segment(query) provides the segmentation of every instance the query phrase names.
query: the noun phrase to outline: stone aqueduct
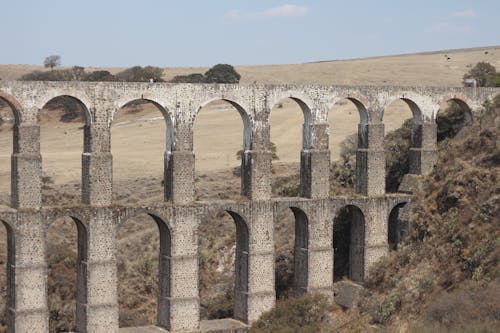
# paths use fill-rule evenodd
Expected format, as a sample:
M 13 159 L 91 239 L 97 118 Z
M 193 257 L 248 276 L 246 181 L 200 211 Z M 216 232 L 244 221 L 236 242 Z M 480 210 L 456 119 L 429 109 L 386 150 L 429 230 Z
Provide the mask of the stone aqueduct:
M 410 156 L 410 174 L 425 174 L 431 172 L 436 156 L 436 131 L 435 118 L 441 102 L 454 99 L 467 108 L 471 116 L 500 90 L 483 88 L 377 87 L 266 85 L 205 85 L 148 83 L 0 82 L 0 97 L 10 105 L 15 116 L 13 152 L 11 162 L 11 206 L 0 206 L 0 219 L 6 226 L 8 240 L 7 285 L 7 319 L 9 332 L 23 333 L 48 332 L 46 237 L 48 226 L 60 216 L 69 216 L 76 222 L 78 233 L 77 305 L 76 318 L 78 332 L 118 332 L 116 231 L 128 217 L 147 212 L 157 222 L 160 233 L 158 325 L 172 331 L 196 331 L 199 326 L 198 255 L 198 224 L 203 215 L 226 210 L 234 219 L 237 229 L 235 300 L 235 318 L 249 324 L 275 304 L 274 270 L 273 215 L 291 207 L 296 217 L 295 293 L 320 292 L 333 298 L 333 217 L 343 207 L 350 205 L 359 208 L 364 218 L 360 260 L 352 269 L 352 279 L 361 280 L 370 266 L 388 251 L 388 218 L 392 208 L 411 199 L 410 194 L 385 194 L 384 122 L 383 115 L 387 105 L 398 99 L 404 100 L 413 111 L 413 129 Z M 110 129 L 115 113 L 127 103 L 138 99 L 150 100 L 161 109 L 167 124 L 164 172 L 165 178 L 165 201 L 152 206 L 118 206 L 112 202 L 112 159 Z M 197 202 L 194 198 L 193 126 L 197 113 L 202 106 L 213 100 L 223 100 L 232 104 L 240 113 L 244 123 L 241 191 L 246 200 L 211 202 Z M 86 120 L 82 158 L 82 183 L 81 204 L 77 206 L 42 207 L 42 197 L 39 112 L 47 102 L 58 96 L 71 96 L 86 109 Z M 301 196 L 297 198 L 271 198 L 271 164 L 269 116 L 271 108 L 285 98 L 291 98 L 299 104 L 304 114 L 303 143 L 301 154 Z M 344 97 L 353 102 L 359 111 L 356 195 L 351 197 L 330 197 L 329 190 L 328 110 Z

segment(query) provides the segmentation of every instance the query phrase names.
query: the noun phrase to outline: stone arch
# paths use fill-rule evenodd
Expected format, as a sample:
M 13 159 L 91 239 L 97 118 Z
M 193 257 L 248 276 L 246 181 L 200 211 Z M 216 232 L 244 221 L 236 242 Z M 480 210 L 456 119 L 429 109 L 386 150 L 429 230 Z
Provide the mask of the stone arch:
M 78 97 L 68 94 L 56 94 L 55 92 L 48 96 L 44 96 L 43 103 L 37 111 L 37 115 L 39 130 L 38 145 L 32 145 L 40 149 L 42 173 L 42 182 L 53 181 L 61 188 L 65 184 L 57 184 L 57 177 L 65 172 L 67 175 L 71 174 L 72 178 L 68 182 L 75 182 L 79 187 L 76 192 L 81 192 L 82 184 L 82 154 L 90 152 L 91 138 L 90 133 L 90 129 L 92 121 L 92 116 L 87 104 Z M 49 115 L 45 120 L 42 116 L 43 113 L 51 114 L 52 110 L 48 106 L 53 102 L 58 100 L 61 102 L 63 113 L 59 119 L 54 120 L 58 122 L 58 126 L 51 126 Z M 42 185 L 42 203 L 47 205 L 47 194 L 46 187 Z M 66 196 L 66 203 L 68 203 L 68 197 L 75 203 L 81 201 L 81 196 L 73 196 Z M 74 118 L 68 118 L 68 123 L 62 118 L 70 114 L 79 115 L 84 119 Z M 80 129 L 82 132 L 82 138 L 78 138 Z M 62 143 L 69 145 L 62 149 Z M 70 122 L 75 119 L 79 120 L 73 124 Z M 77 148 L 76 144 L 81 145 L 81 148 Z M 49 168 L 48 163 L 53 163 Z M 69 109 L 73 113 L 67 113 Z M 73 105 L 77 108 L 72 109 Z M 67 179 L 63 180 L 66 184 Z
M 234 107 L 237 110 L 241 117 L 243 122 L 243 152 L 247 151 L 252 149 L 252 118 L 250 114 L 243 108 L 242 104 L 237 102 L 236 99 L 229 98 L 225 97 L 217 97 L 206 100 L 199 105 L 195 111 L 194 116 L 191 123 L 191 127 L 194 128 L 194 124 L 199 113 L 202 108 L 213 102 L 219 101 L 223 101 L 228 103 Z
M 396 250 L 398 244 L 403 238 L 408 229 L 408 224 L 400 218 L 399 213 L 400 215 L 400 210 L 409 203 L 406 201 L 402 201 L 393 206 L 389 213 L 388 220 L 388 242 L 390 250 Z
M 334 258 L 334 281 L 339 279 L 343 276 L 347 276 L 352 281 L 360 283 L 364 282 L 365 240 L 365 219 L 363 211 L 357 206 L 352 204 L 348 204 L 339 208 L 335 216 L 333 236 Z
M 22 107 L 20 103 L 12 96 L 2 91 L 0 91 L 0 99 L 1 99 L 6 102 L 12 111 L 14 118 L 14 126 L 18 125 L 21 123 L 22 119 Z
M 91 125 L 93 121 L 93 118 L 91 110 L 91 106 L 93 105 L 90 101 L 90 99 L 83 95 L 75 94 L 72 92 L 67 92 L 52 91 L 47 95 L 43 96 L 43 98 L 39 101 L 38 108 L 38 113 L 43 109 L 52 101 L 58 98 L 65 97 L 69 97 L 72 101 L 76 102 L 81 109 L 84 115 L 85 121 L 85 126 L 87 127 Z
M 174 144 L 174 127 L 175 129 L 174 119 L 170 113 L 168 108 L 163 106 L 163 104 L 157 100 L 152 98 L 142 97 L 140 98 L 128 99 L 120 101 L 117 108 L 113 110 L 111 115 L 110 126 L 111 126 L 118 112 L 125 107 L 135 102 L 140 101 L 145 101 L 154 105 L 161 113 L 164 118 L 166 126 L 166 151 L 169 152 L 173 150 Z
M 368 111 L 370 106 L 369 100 L 364 96 L 358 93 L 354 92 L 349 92 L 345 93 L 342 93 L 335 95 L 333 102 L 328 105 L 328 110 L 331 110 L 341 99 L 346 99 L 350 101 L 355 105 L 360 117 L 360 124 L 365 125 L 371 122 L 372 120 Z
M 412 121 L 414 125 L 418 125 L 422 123 L 424 119 L 423 118 L 423 113 L 420 106 L 410 97 L 405 97 L 405 93 L 403 95 L 392 98 L 387 102 L 383 110 L 382 118 L 382 122 L 384 120 L 385 112 L 387 109 L 387 107 L 397 100 L 401 100 L 407 104 L 412 113 Z
M 116 225 L 117 231 L 127 224 L 127 221 L 133 218 L 140 218 L 144 216 L 151 217 L 158 229 L 159 239 L 158 264 L 158 274 L 155 279 L 158 287 L 157 302 L 157 316 L 156 325 L 167 330 L 171 329 L 171 311 L 170 302 L 172 286 L 171 281 L 172 242 L 173 233 L 172 224 L 159 213 L 149 209 L 135 209 L 132 211 L 128 211 L 121 217 Z
M 298 105 L 302 112 L 304 121 L 302 129 L 302 149 L 307 150 L 311 148 L 312 142 L 312 133 L 311 128 L 313 121 L 313 115 L 310 106 L 313 103 L 309 101 L 304 97 L 295 97 L 299 95 L 291 94 L 288 96 L 284 96 L 276 100 L 271 106 L 271 110 L 284 100 L 288 99 L 292 100 Z
M 436 107 L 435 106 L 435 111 L 433 115 L 433 120 L 436 122 L 437 114 L 441 106 L 450 101 L 456 102 L 461 108 L 464 112 L 466 124 L 471 124 L 473 120 L 473 112 L 475 103 L 469 98 L 465 94 L 458 93 L 454 94 L 448 94 L 441 97 Z

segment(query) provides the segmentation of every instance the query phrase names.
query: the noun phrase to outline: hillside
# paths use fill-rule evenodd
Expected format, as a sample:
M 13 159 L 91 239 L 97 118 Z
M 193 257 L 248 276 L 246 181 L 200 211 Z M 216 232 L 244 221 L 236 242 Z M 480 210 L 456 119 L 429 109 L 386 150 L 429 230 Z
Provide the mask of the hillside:
M 500 149 L 498 138 L 500 134 L 500 96 L 481 114 L 473 125 L 463 128 L 454 138 L 443 140 L 439 145 L 439 160 L 433 172 L 422 180 L 422 185 L 405 219 L 413 227 L 408 235 L 388 257 L 382 259 L 372 268 L 357 307 L 350 310 L 344 310 L 339 307 L 327 308 L 324 300 L 307 296 L 295 301 L 285 301 L 255 324 L 251 332 L 295 332 L 294 327 L 299 323 L 304 323 L 311 332 L 339 333 L 366 332 L 452 333 L 456 332 L 487 333 L 499 332 L 500 323 Z M 321 323 L 309 322 L 307 318 L 317 318 Z
M 451 50 L 411 54 L 375 57 L 360 59 L 315 62 L 299 64 L 269 65 L 257 66 L 235 66 L 237 71 L 242 75 L 241 83 L 246 84 L 256 83 L 309 84 L 367 85 L 437 86 L 461 86 L 461 78 L 471 65 L 481 61 L 488 62 L 500 69 L 500 46 L 490 46 L 492 47 Z M 24 74 L 34 70 L 43 70 L 43 66 L 25 65 L 5 65 L 0 65 L 0 77 L 4 80 L 15 80 Z M 205 72 L 208 68 L 194 67 L 179 68 L 168 67 L 164 69 L 164 77 L 167 81 L 177 75 Z M 92 67 L 87 70 L 94 70 L 103 69 L 115 73 L 124 68 L 102 68 Z M 64 55 L 62 57 L 64 63 Z

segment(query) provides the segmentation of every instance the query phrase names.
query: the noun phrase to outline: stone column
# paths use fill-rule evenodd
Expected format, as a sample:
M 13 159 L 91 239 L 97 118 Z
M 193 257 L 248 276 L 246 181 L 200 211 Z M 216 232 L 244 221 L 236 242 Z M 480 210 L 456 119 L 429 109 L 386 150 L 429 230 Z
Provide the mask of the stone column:
M 381 123 L 377 124 L 358 124 L 358 147 L 356 157 L 356 177 L 357 181 L 356 188 L 356 192 L 368 196 L 379 196 L 385 194 L 385 164 L 384 139 L 384 124 Z
M 163 303 L 168 309 L 158 309 L 159 313 L 167 311 L 171 314 L 167 322 L 159 322 L 160 325 L 168 328 L 170 332 L 185 331 L 196 331 L 199 327 L 200 312 L 199 307 L 200 302 L 199 296 L 198 247 L 198 240 L 197 227 L 199 223 L 196 208 L 184 206 L 178 207 L 174 208 L 173 220 L 175 222 L 171 239 L 170 278 L 170 296 L 165 298 Z
M 164 172 L 165 200 L 178 204 L 186 204 L 195 200 L 195 187 L 194 183 L 195 177 L 195 156 L 193 152 L 193 134 L 192 129 L 185 123 L 180 122 L 176 124 L 175 131 L 175 138 L 174 151 L 166 151 L 164 158 Z
M 305 143 L 301 153 L 301 169 L 300 173 L 301 181 L 301 196 L 314 199 L 319 199 L 328 198 L 329 194 L 329 180 L 330 152 L 328 146 L 329 137 L 328 133 L 329 127 L 327 123 L 309 125 L 305 124 L 303 126 L 310 126 L 311 140 L 310 144 Z M 309 132 L 304 129 L 304 133 Z
M 316 201 L 312 204 L 308 218 L 309 222 L 309 237 L 308 260 L 308 266 L 307 293 L 319 292 L 327 296 L 331 301 L 333 298 L 333 270 L 334 256 L 332 244 L 333 234 L 333 227 L 332 223 L 330 201 L 328 200 Z
M 274 247 L 273 236 L 274 232 L 272 207 L 270 201 L 252 202 L 249 220 L 248 275 L 247 323 L 253 323 L 265 312 L 273 308 L 275 304 L 275 282 L 274 259 Z
M 244 150 L 242 154 L 241 175 L 241 185 L 242 195 L 254 200 L 269 200 L 271 197 L 271 180 L 272 158 L 272 153 L 270 149 L 270 130 L 268 122 L 260 121 L 255 122 L 251 140 L 250 150 Z
M 39 124 L 31 123 L 33 124 L 15 124 L 14 129 L 13 142 L 14 140 L 13 154 L 11 160 L 11 206 L 18 209 L 37 209 L 41 207 L 42 200 L 41 187 L 41 165 L 40 142 L 40 129 Z
M 86 244 L 87 248 L 82 250 L 86 255 L 79 256 L 78 273 L 79 279 L 77 297 L 77 331 L 89 333 L 118 333 L 117 275 L 116 246 L 116 229 L 111 210 L 103 207 L 95 210 L 89 218 Z
M 17 220 L 15 231 L 11 231 L 9 237 L 9 254 L 7 266 L 7 310 L 6 314 L 8 333 L 46 333 L 49 329 L 47 294 L 47 268 L 46 263 L 45 226 L 39 212 L 19 210 L 17 214 Z
M 105 123 L 93 123 L 84 127 L 84 152 L 82 155 L 82 202 L 89 205 L 100 206 L 110 205 L 112 201 L 112 155 L 110 151 L 110 127 Z
M 387 256 L 389 252 L 388 239 L 388 215 L 386 202 L 384 198 L 372 198 L 368 200 L 363 212 L 365 222 L 364 233 L 365 237 L 364 244 L 364 271 L 363 276 L 366 280 L 370 269 L 382 256 Z
M 411 146 L 409 154 L 410 168 L 410 174 L 425 175 L 431 173 L 437 160 L 437 127 L 436 123 L 430 122 L 426 122 L 414 125 L 412 130 L 411 141 Z

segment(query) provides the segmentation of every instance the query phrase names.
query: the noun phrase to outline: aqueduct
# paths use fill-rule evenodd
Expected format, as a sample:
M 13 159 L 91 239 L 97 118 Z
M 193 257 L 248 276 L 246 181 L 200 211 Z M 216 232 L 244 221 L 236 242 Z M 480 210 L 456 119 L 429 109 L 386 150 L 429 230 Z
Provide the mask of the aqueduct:
M 68 215 L 76 222 L 78 231 L 77 332 L 118 332 L 116 234 L 122 223 L 131 216 L 147 213 L 158 223 L 160 234 L 158 325 L 171 331 L 195 331 L 199 328 L 200 308 L 198 285 L 198 227 L 201 216 L 222 211 L 228 211 L 237 225 L 235 318 L 247 323 L 252 322 L 275 304 L 274 269 L 273 216 L 280 211 L 292 208 L 296 219 L 295 293 L 320 292 L 333 298 L 334 265 L 333 234 L 333 217 L 343 207 L 354 207 L 356 224 L 352 230 L 363 230 L 355 238 L 358 258 L 352 263 L 350 277 L 361 282 L 370 266 L 389 251 L 388 222 L 392 209 L 412 199 L 409 193 L 385 194 L 384 109 L 397 98 L 406 101 L 413 113 L 413 129 L 410 156 L 410 174 L 428 174 L 434 165 L 436 156 L 436 129 L 435 118 L 441 102 L 455 99 L 469 108 L 471 117 L 500 90 L 491 88 L 314 86 L 274 85 L 210 85 L 143 83 L 17 82 L 0 81 L 0 96 L 13 110 L 15 119 L 11 171 L 11 205 L 0 207 L 0 219 L 7 227 L 8 240 L 7 287 L 7 319 L 9 332 L 23 333 L 48 332 L 46 233 L 49 225 L 57 218 Z M 112 202 L 112 161 L 110 129 L 116 110 L 136 99 L 150 100 L 162 110 L 167 126 L 164 160 L 164 201 L 150 206 L 120 206 Z M 240 112 L 244 123 L 241 190 L 245 200 L 205 202 L 194 201 L 194 182 L 193 124 L 199 108 L 212 100 L 227 100 Z M 42 206 L 42 197 L 39 112 L 49 100 L 59 96 L 70 96 L 79 101 L 86 111 L 85 139 L 82 155 L 82 183 L 81 204 L 73 206 Z M 303 147 L 301 153 L 300 198 L 271 198 L 271 160 L 269 115 L 272 107 L 285 97 L 294 99 L 304 112 Z M 343 98 L 351 100 L 359 111 L 356 196 L 332 197 L 329 193 L 328 109 Z

